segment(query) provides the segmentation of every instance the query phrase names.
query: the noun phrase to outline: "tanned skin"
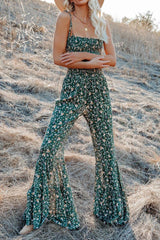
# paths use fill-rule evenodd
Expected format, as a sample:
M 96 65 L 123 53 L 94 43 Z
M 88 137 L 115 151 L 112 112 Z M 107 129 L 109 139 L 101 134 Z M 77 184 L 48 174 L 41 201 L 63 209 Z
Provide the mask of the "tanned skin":
M 62 7 L 62 11 L 59 15 L 57 19 L 56 25 L 56 29 L 54 34 L 53 49 L 53 58 L 55 64 L 69 68 L 105 68 L 109 66 L 116 66 L 116 59 L 115 50 L 113 45 L 112 40 L 110 29 L 107 22 L 106 32 L 109 38 L 109 42 L 107 44 L 103 42 L 106 55 L 100 55 L 87 52 L 65 52 L 66 44 L 69 28 L 70 21 L 70 17 L 68 13 L 64 12 Z M 88 18 L 88 0 L 72 0 L 75 4 L 75 12 L 74 10 L 75 15 L 79 17 L 86 22 Z M 72 22 L 72 30 L 76 36 L 85 36 L 84 31 L 84 26 L 80 22 L 80 21 L 73 16 L 71 12 L 73 21 Z M 29 232 L 33 231 L 33 225 L 25 225 L 19 233 L 20 235 L 24 235 L 29 233 Z M 94 34 L 94 29 L 90 22 L 87 26 L 90 38 L 98 38 Z M 104 0 L 99 0 L 100 6 L 102 5 Z M 84 59 L 90 60 L 86 62 L 81 61 Z M 59 5 L 63 6 L 63 4 Z
M 92 53 L 86 52 L 66 52 L 65 47 L 66 49 L 67 38 L 69 30 L 70 19 L 70 15 L 66 12 L 62 11 L 58 16 L 56 24 L 56 28 L 55 30 L 53 44 L 53 54 L 54 64 L 62 66 L 69 68 L 106 68 L 109 66 L 115 67 L 116 63 L 116 56 L 115 49 L 113 43 L 110 28 L 107 20 L 106 24 L 106 31 L 108 38 L 108 43 L 103 42 L 104 49 L 105 55 L 100 55 Z M 89 15 L 88 0 L 71 0 L 75 5 L 75 9 L 74 14 L 83 21 L 85 22 L 89 19 Z M 72 18 L 72 31 L 75 36 L 85 37 L 84 25 L 73 15 L 73 12 L 71 12 Z M 94 32 L 94 28 L 90 20 L 86 27 L 88 28 L 88 32 L 89 38 L 97 38 Z M 86 59 L 89 61 L 83 62 L 82 60 Z M 102 3 L 104 1 L 98 0 Z

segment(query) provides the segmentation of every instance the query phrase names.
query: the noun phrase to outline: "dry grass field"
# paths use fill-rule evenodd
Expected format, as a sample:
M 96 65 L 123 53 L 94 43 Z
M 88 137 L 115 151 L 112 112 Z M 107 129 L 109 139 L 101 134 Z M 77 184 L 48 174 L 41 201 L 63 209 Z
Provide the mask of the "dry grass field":
M 123 227 L 109 227 L 93 216 L 93 196 L 95 165 L 94 151 L 88 125 L 81 116 L 73 126 L 65 147 L 65 158 L 75 203 L 81 223 L 81 229 L 74 231 L 68 230 L 56 224 L 47 221 L 37 230 L 23 237 L 17 235 L 23 225 L 22 216 L 26 203 L 26 193 L 32 183 L 35 166 L 41 144 L 55 105 L 55 99 L 59 97 L 61 88 L 67 69 L 54 64 L 52 56 L 52 44 L 56 21 L 59 11 L 54 4 L 49 4 L 36 0 L 0 0 L 0 104 L 1 108 L 0 129 L 0 240 L 16 239 L 35 240 L 41 239 L 54 240 L 160 240 L 160 234 L 160 40 L 160 33 L 150 33 L 130 27 L 121 23 L 110 23 L 117 54 L 117 67 L 103 69 L 109 88 L 112 103 L 115 146 L 117 159 L 126 190 L 130 212 L 130 222 Z

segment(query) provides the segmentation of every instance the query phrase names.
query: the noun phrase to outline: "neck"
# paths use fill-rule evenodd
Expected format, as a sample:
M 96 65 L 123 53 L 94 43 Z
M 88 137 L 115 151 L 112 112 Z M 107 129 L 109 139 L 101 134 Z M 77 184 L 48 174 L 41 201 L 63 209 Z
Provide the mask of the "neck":
M 75 5 L 75 7 L 74 14 L 80 18 L 85 21 L 89 16 L 89 9 L 88 4 L 85 4 L 81 6 Z

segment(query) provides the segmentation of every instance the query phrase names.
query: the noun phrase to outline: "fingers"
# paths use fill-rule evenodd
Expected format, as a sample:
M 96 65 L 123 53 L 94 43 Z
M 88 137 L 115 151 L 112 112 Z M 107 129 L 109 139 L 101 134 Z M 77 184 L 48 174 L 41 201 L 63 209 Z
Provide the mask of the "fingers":
M 102 65 L 102 68 L 106 68 L 110 66 L 108 65 Z
M 65 62 L 69 61 L 73 61 L 67 56 L 65 57 L 60 57 L 61 62 L 65 63 Z
M 108 60 L 104 61 L 101 62 L 103 62 L 102 65 L 103 68 L 111 66 L 107 63 L 111 62 Z
M 70 54 L 66 53 L 62 54 L 60 56 L 60 61 L 66 65 L 67 65 L 73 62 L 72 58 L 71 60 L 70 58 Z
M 111 66 L 107 64 L 102 64 L 102 67 L 105 68 Z
M 60 61 L 64 63 L 70 61 L 69 59 L 62 59 L 63 58 L 59 59 L 62 60 Z
M 110 60 L 105 60 L 107 61 L 101 61 L 105 63 L 103 64 L 110 62 Z
M 110 60 L 103 60 L 105 58 L 105 56 L 98 56 L 98 57 L 95 57 L 97 59 L 101 60 L 102 62 L 104 62 L 104 65 L 105 63 L 109 63 L 110 62 Z M 102 59 L 102 60 L 101 59 Z
M 93 58 L 99 59 L 103 59 L 105 57 L 103 56 L 97 56 Z
M 99 56 L 98 58 L 100 59 L 104 59 L 104 56 Z
M 102 61 L 102 66 L 107 67 L 109 67 L 109 64 L 107 64 L 111 61 Z
M 71 52 L 66 52 L 62 54 L 60 54 L 60 59 L 63 63 L 64 62 L 67 60 L 68 62 L 70 55 L 71 57 Z
M 71 61 L 67 62 L 69 63 L 63 63 L 66 65 L 73 63 L 72 59 Z

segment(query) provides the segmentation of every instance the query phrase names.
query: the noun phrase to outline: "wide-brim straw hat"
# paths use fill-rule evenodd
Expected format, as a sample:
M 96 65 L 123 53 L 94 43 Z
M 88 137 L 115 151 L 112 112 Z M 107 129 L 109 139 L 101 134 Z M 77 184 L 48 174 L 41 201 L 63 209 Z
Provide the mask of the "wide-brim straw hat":
M 60 11 L 64 11 L 65 9 L 63 4 L 64 0 L 55 0 L 55 3 L 57 7 L 58 7 Z M 101 8 L 103 4 L 104 0 L 98 0 L 100 7 Z

